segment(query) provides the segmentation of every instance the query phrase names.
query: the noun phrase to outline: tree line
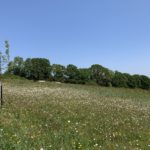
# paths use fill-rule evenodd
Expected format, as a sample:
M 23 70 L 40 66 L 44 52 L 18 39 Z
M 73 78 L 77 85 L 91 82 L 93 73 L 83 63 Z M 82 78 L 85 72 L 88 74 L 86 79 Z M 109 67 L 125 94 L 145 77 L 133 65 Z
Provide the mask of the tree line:
M 5 73 L 17 75 L 32 80 L 44 80 L 61 82 L 65 83 L 82 84 L 98 84 L 98 85 L 110 87 L 110 86 L 117 87 L 133 88 L 150 89 L 150 78 L 146 76 L 142 75 L 131 75 L 126 73 L 122 73 L 117 71 L 112 71 L 98 64 L 94 64 L 89 68 L 76 68 L 78 67 L 72 64 L 67 65 L 66 67 L 60 64 L 53 64 L 51 65 L 49 60 L 44 58 L 28 58 L 25 60 L 21 57 L 17 56 L 19 57 L 15 57 L 13 61 L 9 62 L 7 72 Z

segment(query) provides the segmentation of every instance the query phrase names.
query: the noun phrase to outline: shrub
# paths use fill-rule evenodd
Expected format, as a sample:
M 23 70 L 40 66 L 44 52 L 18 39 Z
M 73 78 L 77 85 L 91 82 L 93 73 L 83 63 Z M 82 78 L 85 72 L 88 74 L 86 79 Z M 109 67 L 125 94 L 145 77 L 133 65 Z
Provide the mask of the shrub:
M 141 83 L 141 88 L 144 89 L 150 89 L 150 78 L 149 78 L 146 76 L 142 75 L 141 77 L 140 75 Z
M 127 84 L 128 79 L 127 78 L 125 75 L 117 71 L 116 71 L 114 76 L 112 80 L 112 85 L 115 87 L 128 87 Z
M 141 79 L 140 75 L 133 75 L 135 82 L 137 88 L 141 88 Z
M 125 73 L 124 75 L 126 76 L 127 80 L 127 86 L 130 88 L 136 88 L 137 87 L 136 83 L 136 79 L 134 78 L 135 77 L 129 74 Z

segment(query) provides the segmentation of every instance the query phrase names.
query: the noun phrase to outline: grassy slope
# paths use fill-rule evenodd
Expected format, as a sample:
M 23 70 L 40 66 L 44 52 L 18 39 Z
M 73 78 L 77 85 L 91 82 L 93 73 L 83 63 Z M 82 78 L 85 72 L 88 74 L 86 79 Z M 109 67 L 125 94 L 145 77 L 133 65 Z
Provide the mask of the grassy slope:
M 35 149 L 40 150 L 41 148 L 45 149 L 60 150 L 60 149 L 65 150 L 79 149 L 90 150 L 106 149 L 111 150 L 116 149 L 120 150 L 125 149 L 129 150 L 132 149 L 143 149 L 145 150 L 150 149 L 150 92 L 141 90 L 106 88 L 96 86 L 76 85 L 52 83 L 35 83 L 31 81 L 21 80 L 7 80 L 4 83 L 4 93 L 5 105 L 0 111 L 0 150 L 14 149 L 23 150 Z

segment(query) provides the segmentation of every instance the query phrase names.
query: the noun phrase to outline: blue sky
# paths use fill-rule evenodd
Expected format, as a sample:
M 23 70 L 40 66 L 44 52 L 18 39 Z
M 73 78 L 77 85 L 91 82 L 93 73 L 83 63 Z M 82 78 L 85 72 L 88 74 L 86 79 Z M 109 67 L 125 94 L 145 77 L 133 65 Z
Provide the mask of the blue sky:
M 89 67 L 93 64 L 100 64 L 113 70 L 118 70 L 122 72 L 127 72 L 133 74 L 144 74 L 150 76 L 150 64 L 149 60 L 150 54 L 150 0 L 0 0 L 0 50 L 4 50 L 4 40 L 9 40 L 11 48 L 11 60 L 15 56 L 20 56 L 26 59 L 28 57 L 44 57 L 50 59 L 51 63 L 57 63 L 65 65 L 69 64 L 73 64 L 79 67 Z

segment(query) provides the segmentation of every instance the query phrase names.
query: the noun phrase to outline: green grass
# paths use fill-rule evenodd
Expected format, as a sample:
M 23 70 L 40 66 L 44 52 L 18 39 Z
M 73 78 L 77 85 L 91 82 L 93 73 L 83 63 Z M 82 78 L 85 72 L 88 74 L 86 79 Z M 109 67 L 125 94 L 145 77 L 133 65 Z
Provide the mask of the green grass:
M 97 150 L 101 149 L 108 150 L 150 150 L 150 92 L 142 90 L 136 89 L 135 90 L 127 89 L 106 88 L 92 85 L 76 85 L 52 83 L 38 83 L 26 80 L 15 79 L 14 80 L 4 79 L 4 95 L 5 105 L 0 110 L 0 150 L 51 150 L 74 150 L 78 149 L 89 150 Z

